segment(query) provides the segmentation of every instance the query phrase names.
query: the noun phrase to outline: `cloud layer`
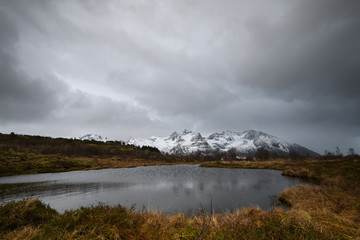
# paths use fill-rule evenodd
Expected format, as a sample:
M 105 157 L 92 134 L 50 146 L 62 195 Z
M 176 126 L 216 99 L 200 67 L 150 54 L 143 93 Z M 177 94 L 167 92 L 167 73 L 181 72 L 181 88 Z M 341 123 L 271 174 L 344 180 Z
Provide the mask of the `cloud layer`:
M 17 0 L 1 2 L 0 7 L 0 103 L 0 131 L 75 137 L 88 132 L 95 132 L 116 139 L 126 139 L 131 136 L 167 135 L 172 131 L 187 128 L 207 134 L 216 131 L 258 129 L 322 152 L 340 146 L 345 154 L 347 148 L 353 147 L 360 152 L 360 100 L 359 93 L 360 81 L 360 28 L 359 1 L 322 0 L 316 1 L 305 0 L 245 1 L 226 0 L 222 1 L 126 1 L 66 1 Z

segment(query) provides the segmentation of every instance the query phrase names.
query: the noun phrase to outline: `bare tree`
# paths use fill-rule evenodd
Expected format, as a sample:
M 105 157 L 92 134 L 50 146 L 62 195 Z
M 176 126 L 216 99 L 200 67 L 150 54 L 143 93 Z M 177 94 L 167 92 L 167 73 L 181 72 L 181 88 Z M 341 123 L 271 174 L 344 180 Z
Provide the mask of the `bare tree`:
M 222 154 L 220 148 L 216 148 L 213 153 L 214 158 L 217 160 L 219 160 L 222 156 Z
M 296 159 L 300 158 L 300 154 L 296 151 L 294 150 L 290 150 L 289 155 L 289 157 L 293 160 L 298 160 Z
M 341 155 L 339 147 L 337 145 L 336 150 L 335 152 L 336 156 L 340 156 Z
M 236 159 L 237 153 L 237 149 L 235 148 L 231 148 L 227 151 L 229 152 L 227 152 L 231 162 Z
M 269 151 L 262 147 L 259 147 L 256 152 L 255 155 L 256 158 L 258 159 L 265 160 L 269 158 Z
M 348 152 L 350 156 L 354 156 L 355 155 L 354 148 L 349 148 Z

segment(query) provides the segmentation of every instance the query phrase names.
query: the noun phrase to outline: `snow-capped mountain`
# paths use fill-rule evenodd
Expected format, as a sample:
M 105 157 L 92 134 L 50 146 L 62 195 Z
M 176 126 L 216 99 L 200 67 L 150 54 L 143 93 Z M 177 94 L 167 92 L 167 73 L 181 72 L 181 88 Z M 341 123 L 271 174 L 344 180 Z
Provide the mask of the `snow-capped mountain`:
M 206 140 L 202 137 L 200 133 L 194 133 L 190 131 L 185 129 L 182 133 L 173 132 L 170 136 L 166 137 L 151 137 L 148 139 L 141 139 L 129 138 L 128 144 L 139 146 L 149 146 L 158 148 L 162 152 L 173 154 L 188 154 L 193 153 L 199 151 L 205 153 L 212 152 L 212 149 Z
M 95 134 L 86 134 L 78 138 L 80 140 L 90 140 L 90 141 L 92 140 L 97 141 L 106 142 L 109 140 L 105 137 L 103 137 L 99 135 Z
M 217 148 L 221 151 L 227 151 L 231 148 L 235 148 L 242 154 L 250 154 L 256 151 L 258 147 L 262 147 L 270 151 L 283 152 L 289 153 L 292 145 L 278 138 L 265 133 L 259 131 L 249 130 L 241 133 L 228 131 L 220 133 L 216 133 L 212 134 L 207 138 L 208 142 L 213 149 Z
M 162 152 L 173 154 L 186 154 L 198 152 L 207 154 L 212 152 L 217 149 L 223 152 L 225 152 L 232 148 L 237 149 L 237 154 L 243 156 L 254 155 L 258 148 L 262 147 L 270 152 L 279 156 L 287 156 L 291 150 L 297 151 L 300 155 L 313 157 L 321 155 L 297 144 L 291 144 L 281 139 L 266 133 L 259 131 L 251 130 L 240 132 L 225 131 L 221 133 L 214 133 L 207 137 L 206 138 L 202 137 L 200 133 L 194 133 L 185 129 L 182 133 L 175 132 L 168 137 L 152 137 L 148 139 L 137 139 L 131 138 L 127 143 L 139 146 L 149 146 L 158 148 Z

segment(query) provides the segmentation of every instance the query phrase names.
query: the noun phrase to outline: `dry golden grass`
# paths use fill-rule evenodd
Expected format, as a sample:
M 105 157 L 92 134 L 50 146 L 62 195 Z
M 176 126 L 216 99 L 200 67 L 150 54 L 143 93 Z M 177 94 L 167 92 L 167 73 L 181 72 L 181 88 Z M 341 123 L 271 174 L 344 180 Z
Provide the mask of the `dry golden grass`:
M 319 184 L 316 186 L 302 185 L 287 189 L 279 195 L 280 201 L 291 207 L 290 211 L 283 213 L 282 216 L 287 220 L 291 219 L 307 228 L 310 224 L 313 229 L 317 229 L 317 231 L 327 233 L 330 239 L 336 239 L 340 238 L 347 239 L 360 239 L 360 165 L 355 162 L 350 158 L 338 159 L 327 160 L 319 159 L 306 159 L 295 161 L 288 159 L 274 159 L 266 161 L 232 162 L 215 162 L 203 164 L 200 166 L 210 167 L 249 168 L 274 169 L 283 170 L 282 175 L 301 177 L 312 179 L 317 179 Z
M 311 211 L 295 208 L 289 211 L 274 209 L 270 211 L 263 211 L 256 207 L 238 210 L 232 213 L 216 214 L 203 214 L 192 217 L 185 217 L 183 213 L 167 216 L 160 212 L 137 212 L 123 208 L 119 206 L 111 207 L 101 205 L 94 207 L 68 211 L 62 214 L 52 214 L 51 210 L 52 218 L 48 218 L 47 212 L 42 211 L 41 216 L 47 216 L 36 224 L 21 218 L 12 218 L 2 215 L 0 219 L 1 223 L 7 220 L 21 221 L 22 224 L 11 230 L 1 229 L 0 234 L 0 239 L 145 239 L 221 239 L 357 239 L 359 232 L 353 221 L 338 216 L 332 212 L 324 212 L 316 210 Z M 16 212 L 18 207 L 24 208 L 26 212 L 36 213 L 37 209 L 47 209 L 37 201 L 27 200 L 10 205 L 3 205 L 0 209 L 1 214 L 4 210 Z
M 291 206 L 290 214 L 294 211 L 304 211 L 310 214 L 317 223 L 322 226 L 323 229 L 338 233 L 349 238 L 356 236 L 360 238 L 360 183 L 350 181 L 341 177 L 337 177 L 333 178 L 325 178 L 319 186 L 306 186 L 302 185 L 288 189 L 281 193 L 279 197 L 281 201 Z
M 40 230 L 39 228 L 31 226 L 26 226 L 19 229 L 9 233 L 3 236 L 3 239 L 11 239 L 16 240 L 14 239 L 23 240 L 28 240 L 35 239 L 38 237 Z

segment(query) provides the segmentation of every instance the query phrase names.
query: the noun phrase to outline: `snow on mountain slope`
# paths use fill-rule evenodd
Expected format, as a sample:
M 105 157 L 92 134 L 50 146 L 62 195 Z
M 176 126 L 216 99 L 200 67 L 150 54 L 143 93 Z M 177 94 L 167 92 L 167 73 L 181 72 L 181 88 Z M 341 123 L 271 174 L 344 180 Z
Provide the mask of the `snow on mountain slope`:
M 94 134 L 86 134 L 78 138 L 80 140 L 89 140 L 100 141 L 105 142 L 109 140 L 105 137 L 103 138 L 102 136 Z
M 148 139 L 140 139 L 130 138 L 127 144 L 132 144 L 138 146 L 149 146 L 158 148 L 160 151 L 172 154 L 190 154 L 199 151 L 204 153 L 213 151 L 212 149 L 205 139 L 201 135 L 200 133 L 194 133 L 185 129 L 182 133 L 173 132 L 169 137 L 151 137 Z
M 318 156 L 320 155 L 306 148 L 296 144 L 291 144 L 281 139 L 266 133 L 259 131 L 251 130 L 240 132 L 225 131 L 221 133 L 214 133 L 206 138 L 202 137 L 200 133 L 194 133 L 185 129 L 182 133 L 175 132 L 168 137 L 152 137 L 148 139 L 137 139 L 131 138 L 127 143 L 139 146 L 149 146 L 158 148 L 160 151 L 173 154 L 186 154 L 198 152 L 205 153 L 205 154 L 210 153 L 216 149 L 225 152 L 232 148 L 236 148 L 239 155 L 252 155 L 261 147 L 274 154 L 281 156 L 287 156 L 291 150 L 297 151 L 304 156 Z
M 251 154 L 255 152 L 257 148 L 262 147 L 270 151 L 281 153 L 289 153 L 291 146 L 291 144 L 274 136 L 259 131 L 249 130 L 241 133 L 228 131 L 220 133 L 215 133 L 209 136 L 207 139 L 208 142 L 213 149 L 219 148 L 222 151 L 227 151 L 231 148 L 236 148 L 240 154 Z

